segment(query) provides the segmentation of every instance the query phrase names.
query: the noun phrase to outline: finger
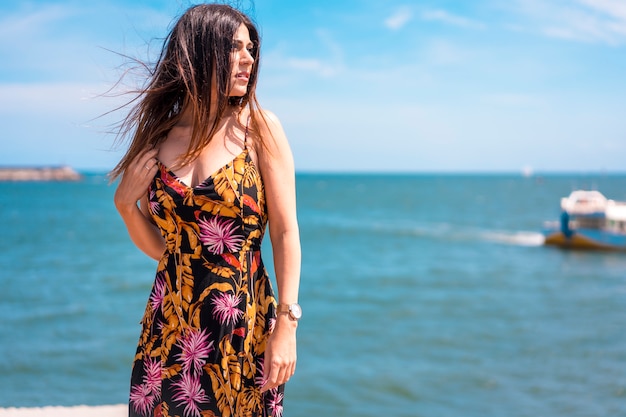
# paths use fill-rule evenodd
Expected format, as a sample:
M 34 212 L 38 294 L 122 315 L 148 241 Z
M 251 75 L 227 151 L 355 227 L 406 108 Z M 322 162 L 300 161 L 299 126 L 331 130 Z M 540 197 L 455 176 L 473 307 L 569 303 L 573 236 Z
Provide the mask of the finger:
M 151 159 L 142 164 L 138 164 L 135 168 L 135 174 L 143 178 L 142 182 L 146 181 L 152 178 L 158 170 L 157 160 Z
M 263 387 L 262 391 L 266 391 L 275 388 L 278 384 L 279 371 L 280 371 L 279 367 L 270 361 L 269 365 L 269 369 L 265 370 L 268 372 L 267 375 L 265 384 Z
M 147 171 L 150 171 L 156 164 L 156 157 L 158 152 L 155 148 L 147 151 L 140 155 L 137 161 L 137 166 L 142 168 Z
M 287 383 L 290 379 L 293 374 L 294 370 L 293 363 L 287 363 L 280 366 L 279 369 L 277 379 L 273 384 L 273 388 Z
M 289 379 L 290 375 L 288 366 L 282 366 L 279 372 L 279 374 L 277 382 L 277 386 L 280 385 L 285 384 Z
M 150 149 L 142 154 L 141 157 L 141 158 L 145 158 L 147 160 L 151 159 L 155 159 L 158 154 L 158 149 Z
M 287 379 L 289 380 L 295 374 L 296 364 L 295 360 L 289 364 L 287 374 Z
M 156 160 L 151 159 L 146 162 L 142 167 L 143 173 L 150 177 L 154 176 L 154 173 L 157 171 L 158 167 L 156 161 Z
M 265 353 L 264 358 L 264 363 L 263 378 L 260 392 L 262 393 L 268 390 L 270 388 L 268 387 L 269 381 L 269 376 L 271 372 L 271 363 L 269 359 L 269 348 L 267 349 Z
M 136 155 L 129 165 L 129 166 L 137 170 L 142 167 L 148 163 L 150 159 L 156 159 L 157 151 L 156 149 L 148 149 L 150 150 L 143 151 Z
M 122 182 L 123 188 L 128 189 L 128 193 L 132 195 L 133 199 L 136 198 L 137 200 L 143 195 L 151 180 L 156 174 L 158 170 L 158 167 L 155 159 L 145 159 L 145 155 L 141 155 L 143 156 L 134 160 L 122 177 Z
M 147 158 L 151 157 L 155 157 L 158 153 L 158 148 L 150 148 L 139 153 L 138 156 L 140 158 L 147 157 Z
M 144 186 L 148 184 L 158 170 L 158 167 L 155 160 L 149 160 L 144 163 L 139 162 L 131 169 L 135 179 L 135 184 L 138 185 Z

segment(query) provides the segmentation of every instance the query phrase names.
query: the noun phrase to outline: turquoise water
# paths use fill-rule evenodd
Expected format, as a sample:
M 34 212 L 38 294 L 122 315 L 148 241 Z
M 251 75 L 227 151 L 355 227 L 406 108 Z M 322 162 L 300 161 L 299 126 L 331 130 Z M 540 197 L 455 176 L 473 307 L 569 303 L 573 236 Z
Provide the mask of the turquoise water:
M 626 200 L 626 175 L 555 175 L 527 178 L 511 175 L 340 175 L 303 174 L 298 176 L 298 200 L 303 252 L 301 300 L 305 313 L 298 332 L 299 358 L 297 373 L 287 387 L 284 416 L 299 417 L 318 415 L 350 416 L 626 416 L 626 253 L 570 252 L 540 246 L 542 221 L 557 219 L 559 199 L 575 188 L 596 188 L 610 198 Z M 133 247 L 112 204 L 113 190 L 100 175 L 90 175 L 81 183 L 0 183 L 0 318 L 0 407 L 124 403 L 127 398 L 130 367 L 155 264 Z M 267 247 L 265 261 L 272 260 Z

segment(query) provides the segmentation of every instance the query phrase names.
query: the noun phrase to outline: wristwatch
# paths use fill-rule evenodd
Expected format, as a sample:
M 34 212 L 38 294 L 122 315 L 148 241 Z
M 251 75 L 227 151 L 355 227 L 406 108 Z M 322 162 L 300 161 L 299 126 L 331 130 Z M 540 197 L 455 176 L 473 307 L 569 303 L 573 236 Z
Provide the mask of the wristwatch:
M 288 313 L 291 320 L 297 321 L 301 318 L 302 314 L 302 309 L 298 303 L 293 303 L 291 304 L 279 304 L 277 308 L 277 314 Z

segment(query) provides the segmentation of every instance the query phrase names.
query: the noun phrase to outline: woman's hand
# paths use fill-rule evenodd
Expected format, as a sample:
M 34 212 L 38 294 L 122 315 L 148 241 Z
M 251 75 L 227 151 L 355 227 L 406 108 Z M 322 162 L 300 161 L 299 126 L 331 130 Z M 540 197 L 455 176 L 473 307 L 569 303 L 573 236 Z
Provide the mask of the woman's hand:
M 296 352 L 296 334 L 297 322 L 292 320 L 286 314 L 282 314 L 277 317 L 276 325 L 273 332 L 268 339 L 264 360 L 264 384 L 261 389 L 261 393 L 272 389 L 287 382 L 295 372 L 297 355 Z
M 123 174 L 114 196 L 114 200 L 116 207 L 120 213 L 127 212 L 137 206 L 137 202 L 146 195 L 147 190 L 150 183 L 157 171 L 156 158 L 158 151 L 157 149 L 151 149 L 138 155 L 129 165 Z
M 122 175 L 121 179 L 114 196 L 114 203 L 125 224 L 131 239 L 139 249 L 155 260 L 159 260 L 165 249 L 165 242 L 158 228 L 149 220 L 147 190 L 158 169 L 156 163 L 157 149 L 152 149 L 138 155 L 129 165 Z M 141 207 L 136 204 L 141 200 Z

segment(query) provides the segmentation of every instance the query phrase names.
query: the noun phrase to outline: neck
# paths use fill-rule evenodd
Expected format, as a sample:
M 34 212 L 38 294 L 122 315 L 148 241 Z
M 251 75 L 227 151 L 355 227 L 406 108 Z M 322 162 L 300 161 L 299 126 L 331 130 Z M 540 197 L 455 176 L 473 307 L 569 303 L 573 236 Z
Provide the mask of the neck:
M 195 123 L 192 108 L 188 107 L 182 111 L 180 118 L 176 124 L 177 127 L 192 127 Z M 235 106 L 228 106 L 221 118 L 226 119 L 239 113 L 240 108 Z M 217 115 L 214 109 L 209 116 L 209 120 L 210 124 L 214 122 Z

